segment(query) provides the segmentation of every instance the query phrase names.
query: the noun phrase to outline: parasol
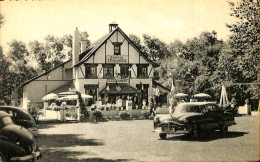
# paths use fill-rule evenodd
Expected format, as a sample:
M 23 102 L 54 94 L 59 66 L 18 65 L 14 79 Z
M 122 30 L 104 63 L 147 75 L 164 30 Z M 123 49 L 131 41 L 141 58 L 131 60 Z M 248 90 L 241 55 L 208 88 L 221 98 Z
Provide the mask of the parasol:
M 46 95 L 41 99 L 44 101 L 53 100 L 58 98 L 58 95 L 53 93 L 51 93 Z
M 173 95 L 175 96 L 173 97 L 187 97 L 189 95 L 187 94 L 182 93 L 178 93 Z
M 211 96 L 205 93 L 198 93 L 200 94 L 195 94 L 194 97 L 197 98 L 195 97 L 200 98 L 206 97 L 204 98 L 210 98 Z
M 78 95 L 67 95 L 69 96 L 62 97 L 57 100 L 77 100 L 78 99 Z M 81 95 L 83 99 L 94 98 L 92 96 L 85 94 L 81 94 Z
M 75 95 L 75 92 L 69 91 L 65 92 L 61 92 L 57 94 L 59 97 L 62 97 L 70 95 Z

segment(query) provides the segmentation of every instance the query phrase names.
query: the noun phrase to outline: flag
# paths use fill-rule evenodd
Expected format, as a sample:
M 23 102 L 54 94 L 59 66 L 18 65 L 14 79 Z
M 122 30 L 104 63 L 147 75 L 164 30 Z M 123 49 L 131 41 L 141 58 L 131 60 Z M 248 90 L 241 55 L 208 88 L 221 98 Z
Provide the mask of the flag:
M 116 89 L 117 91 L 121 91 L 121 89 L 117 82 L 116 83 Z
M 139 89 L 139 90 L 143 90 L 143 85 L 141 81 L 140 80 Z
M 107 85 L 106 90 L 109 91 L 110 89 L 109 85 Z
M 160 91 L 158 87 L 157 87 L 155 88 L 154 89 L 154 95 L 158 97 L 160 96 Z

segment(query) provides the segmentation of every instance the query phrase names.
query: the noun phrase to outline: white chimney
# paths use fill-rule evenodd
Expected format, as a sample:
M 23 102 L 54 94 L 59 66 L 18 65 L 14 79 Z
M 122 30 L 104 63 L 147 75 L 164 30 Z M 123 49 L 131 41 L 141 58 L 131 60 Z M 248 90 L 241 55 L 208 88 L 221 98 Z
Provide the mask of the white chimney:
M 76 30 L 75 29 L 73 37 L 72 52 L 72 66 L 76 65 L 79 61 L 79 53 L 80 49 L 79 45 L 80 47 L 79 35 L 80 35 L 77 27 Z M 74 66 L 73 68 L 73 79 L 77 78 L 76 77 L 76 71 Z
M 82 40 L 81 43 L 81 53 L 85 52 L 87 49 L 86 45 L 87 47 L 87 41 L 86 40 Z

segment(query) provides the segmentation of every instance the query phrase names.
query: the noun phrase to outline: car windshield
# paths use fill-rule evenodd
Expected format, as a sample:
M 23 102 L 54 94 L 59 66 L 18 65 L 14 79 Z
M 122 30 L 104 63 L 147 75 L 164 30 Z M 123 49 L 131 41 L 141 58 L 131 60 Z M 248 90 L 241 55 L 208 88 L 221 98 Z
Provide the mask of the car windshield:
M 201 108 L 202 110 L 201 106 L 197 105 L 191 105 L 179 104 L 176 108 L 174 112 L 175 113 L 201 113 Z
M 2 125 L 7 125 L 13 123 L 11 118 L 8 116 L 4 117 L 2 119 Z

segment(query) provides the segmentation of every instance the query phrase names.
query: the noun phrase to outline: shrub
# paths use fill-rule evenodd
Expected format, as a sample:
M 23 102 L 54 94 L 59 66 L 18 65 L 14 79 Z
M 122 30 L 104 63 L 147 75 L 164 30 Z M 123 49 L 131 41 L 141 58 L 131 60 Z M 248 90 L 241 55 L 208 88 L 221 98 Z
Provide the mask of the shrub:
M 145 110 L 141 112 L 141 116 L 145 119 L 149 119 L 150 113 L 150 111 L 149 110 Z
M 101 120 L 103 115 L 102 116 L 102 112 L 97 110 L 93 113 L 93 117 L 94 115 L 96 119 L 96 122 Z
M 126 111 L 122 112 L 120 112 L 119 115 L 121 118 L 121 119 L 126 120 L 130 118 L 130 113 Z
M 138 116 L 136 115 L 131 116 L 133 117 L 133 119 L 137 120 L 138 118 Z

